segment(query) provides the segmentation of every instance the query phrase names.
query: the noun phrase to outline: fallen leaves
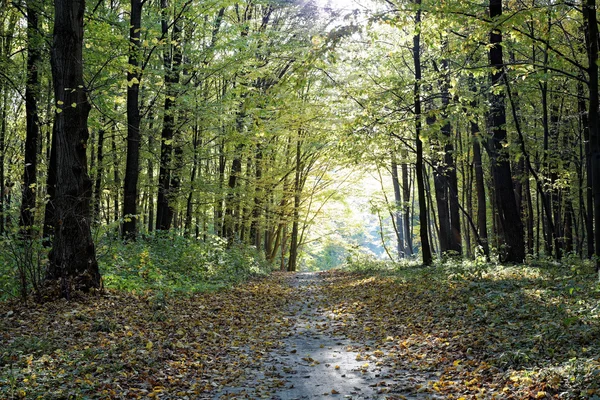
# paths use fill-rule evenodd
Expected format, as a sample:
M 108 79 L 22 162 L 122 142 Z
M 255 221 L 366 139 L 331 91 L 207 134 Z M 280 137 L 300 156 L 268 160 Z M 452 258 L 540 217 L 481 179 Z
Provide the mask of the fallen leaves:
M 127 294 L 122 292 L 110 291 L 101 296 L 83 298 L 75 302 L 58 301 L 54 303 L 17 305 L 0 304 L 0 313 L 3 317 L 0 326 L 0 399 L 23 392 L 27 398 L 43 397 L 62 398 L 86 396 L 135 398 L 158 397 L 166 393 L 178 398 L 198 398 L 244 378 L 246 370 L 257 367 L 266 352 L 276 346 L 281 333 L 289 324 L 281 313 L 289 299 L 289 290 L 278 274 L 260 281 L 254 281 L 233 289 L 212 293 L 163 297 L 158 308 L 154 293 Z
M 586 298 L 575 299 L 565 288 L 557 287 L 553 276 L 539 276 L 539 271 L 517 270 L 510 267 L 474 277 L 453 277 L 444 270 L 420 269 L 407 278 L 378 277 L 334 271 L 324 274 L 327 284 L 323 291 L 328 295 L 326 311 L 337 321 L 336 332 L 359 343 L 376 342 L 359 350 L 358 361 L 371 361 L 398 371 L 417 371 L 429 376 L 428 382 L 420 387 L 412 386 L 413 391 L 434 393 L 446 398 L 504 398 L 513 399 L 536 398 L 592 398 L 600 386 L 600 359 L 591 355 L 600 353 L 600 318 L 589 315 L 600 296 L 598 292 L 588 291 Z

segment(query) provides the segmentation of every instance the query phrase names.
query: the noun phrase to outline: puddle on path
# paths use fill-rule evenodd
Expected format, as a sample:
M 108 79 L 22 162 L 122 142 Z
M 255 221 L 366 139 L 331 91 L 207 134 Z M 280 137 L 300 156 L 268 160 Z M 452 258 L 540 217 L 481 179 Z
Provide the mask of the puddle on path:
M 264 357 L 264 364 L 260 370 L 245 370 L 246 381 L 235 387 L 223 388 L 214 399 L 253 399 L 292 400 L 323 398 L 340 399 L 428 399 L 434 398 L 424 393 L 417 393 L 419 387 L 424 387 L 432 376 L 408 371 L 391 371 L 383 366 L 377 365 L 377 360 L 355 351 L 361 347 L 347 339 L 332 333 L 337 322 L 333 315 L 327 315 L 319 306 L 322 295 L 318 287 L 320 279 L 317 273 L 300 273 L 291 278 L 291 284 L 298 289 L 298 301 L 290 307 L 288 318 L 293 321 L 293 327 L 290 335 L 281 339 L 281 347 Z

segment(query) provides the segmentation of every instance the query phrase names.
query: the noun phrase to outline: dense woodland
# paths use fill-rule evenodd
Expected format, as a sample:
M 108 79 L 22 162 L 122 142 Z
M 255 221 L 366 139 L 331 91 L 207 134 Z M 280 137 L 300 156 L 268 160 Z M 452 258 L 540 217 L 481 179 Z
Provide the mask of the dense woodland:
M 95 246 L 100 237 L 117 236 L 129 243 L 165 232 L 203 242 L 221 237 L 228 246 L 250 246 L 276 267 L 294 272 L 316 214 L 341 186 L 339 170 L 378 170 L 386 203 L 379 208 L 381 223 L 390 225 L 397 245 L 387 251 L 392 258 L 419 257 L 426 266 L 437 256 L 494 258 L 507 263 L 564 256 L 594 259 L 600 244 L 600 163 L 598 79 L 598 30 L 595 0 L 577 2 L 492 0 L 480 3 L 422 0 L 335 4 L 286 0 L 235 1 L 132 0 L 129 4 L 115 0 L 86 3 L 82 0 L 4 2 L 1 8 L 0 129 L 0 231 L 8 248 L 28 248 L 15 271 L 24 295 L 57 281 L 62 297 L 77 288 L 87 290 L 101 285 Z
M 486 0 L 366 0 L 322 2 L 318 0 L 94 0 L 0 0 L 0 398 L 178 398 L 309 398 L 598 399 L 600 395 L 600 285 L 597 280 L 600 246 L 599 40 L 596 0 Z

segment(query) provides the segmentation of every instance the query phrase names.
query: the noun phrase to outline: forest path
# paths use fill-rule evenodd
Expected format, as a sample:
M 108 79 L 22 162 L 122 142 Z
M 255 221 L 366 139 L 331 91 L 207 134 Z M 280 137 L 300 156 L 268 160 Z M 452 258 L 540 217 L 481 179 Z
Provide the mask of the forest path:
M 424 374 L 418 374 L 395 370 L 393 372 L 369 352 L 371 344 L 354 342 L 340 333 L 340 326 L 353 321 L 351 316 L 337 314 L 331 310 L 327 295 L 327 285 L 324 273 L 299 273 L 288 276 L 287 281 L 293 289 L 292 295 L 294 299 L 288 307 L 286 317 L 291 323 L 291 331 L 282 339 L 278 348 L 265 355 L 261 369 L 246 371 L 246 380 L 233 387 L 222 388 L 214 399 L 250 398 L 254 399 L 261 398 L 281 400 L 325 398 L 364 399 L 424 399 L 432 397 L 416 391 L 431 377 Z

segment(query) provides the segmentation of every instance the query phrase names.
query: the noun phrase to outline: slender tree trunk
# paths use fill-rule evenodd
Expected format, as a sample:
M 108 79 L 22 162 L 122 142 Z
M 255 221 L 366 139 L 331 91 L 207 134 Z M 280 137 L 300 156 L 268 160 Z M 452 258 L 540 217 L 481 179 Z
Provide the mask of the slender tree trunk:
M 46 274 L 46 281 L 60 281 L 61 295 L 68 298 L 72 289 L 88 290 L 100 286 L 100 276 L 90 229 L 90 202 L 92 185 L 87 173 L 86 144 L 89 135 L 87 122 L 90 106 L 84 85 L 82 52 L 83 46 L 83 20 L 85 8 L 85 0 L 55 0 L 55 11 L 54 38 L 51 55 L 55 100 L 61 111 L 55 114 L 54 127 L 56 150 L 56 190 L 55 205 L 56 215 L 55 236 Z
M 193 161 L 191 174 L 190 179 L 190 187 L 189 192 L 187 197 L 186 208 L 186 217 L 185 221 L 184 230 L 188 235 L 192 235 L 192 228 L 193 202 L 194 187 L 198 168 L 199 160 L 198 154 L 197 154 L 200 141 L 199 127 L 197 121 L 194 128 L 193 147 Z
M 157 207 L 156 230 L 170 230 L 173 219 L 173 207 L 170 203 L 174 200 L 171 199 L 172 167 L 173 147 L 175 127 L 175 117 L 173 111 L 175 107 L 177 92 L 176 87 L 179 82 L 179 71 L 182 61 L 181 43 L 179 43 L 181 29 L 177 21 L 174 21 L 172 31 L 172 38 L 173 44 L 170 49 L 166 48 L 163 54 L 163 64 L 165 71 L 165 79 L 166 91 L 164 105 L 163 125 L 161 135 L 161 153 L 159 177 L 159 185 Z M 163 14 L 161 24 L 163 37 L 167 37 L 169 28 L 167 17 L 169 5 L 167 0 L 161 0 L 161 9 Z
M 20 212 L 20 226 L 23 234 L 27 237 L 31 237 L 34 223 L 34 210 L 36 205 L 37 163 L 37 154 L 39 138 L 38 101 L 39 86 L 38 71 L 38 64 L 40 60 L 40 56 L 37 31 L 38 27 L 38 16 L 36 6 L 32 0 L 27 1 L 27 47 L 28 51 L 27 60 L 27 76 L 26 91 L 25 95 L 26 99 L 26 124 L 25 161 L 23 180 L 22 202 Z
M 411 188 L 408 170 L 408 164 L 404 162 L 401 166 L 402 182 L 402 188 L 404 203 L 403 209 L 404 211 L 404 224 L 406 243 L 405 249 L 408 256 L 413 256 L 412 228 L 411 209 L 410 195 L 411 193 Z
M 482 157 L 480 145 L 480 131 L 479 127 L 475 122 L 471 122 L 471 134 L 473 138 L 473 160 L 475 172 L 475 181 L 477 201 L 477 222 L 478 232 L 482 245 L 482 250 L 487 260 L 490 254 L 487 230 L 487 204 L 485 191 L 484 174 L 482 166 Z
M 155 142 L 153 128 L 154 130 L 154 118 L 151 112 L 148 116 L 149 121 L 148 132 L 148 147 L 150 155 L 147 160 L 147 165 L 148 197 L 149 201 L 148 210 L 148 222 L 147 226 L 148 232 L 152 232 L 154 230 L 155 222 L 154 223 L 155 205 L 154 198 L 152 192 L 154 181 L 154 160 L 153 155 L 155 151 Z
M 261 233 L 261 219 L 263 203 L 262 176 L 262 167 L 263 151 L 261 145 L 257 143 L 255 154 L 255 187 L 254 202 L 251 221 L 250 232 L 251 243 L 259 250 L 261 249 L 261 244 L 262 240 Z
M 119 211 L 120 205 L 120 190 L 119 192 L 120 180 L 118 156 L 115 134 L 111 135 L 111 150 L 113 154 L 113 176 L 114 182 L 113 189 L 114 187 L 113 210 L 114 217 L 113 220 L 114 222 L 118 222 L 120 217 Z M 117 226 L 117 234 L 119 231 L 121 226 Z
M 396 160 L 395 154 L 392 152 L 391 167 L 392 181 L 393 185 L 395 202 L 394 215 L 396 220 L 397 244 L 398 258 L 405 258 L 404 233 L 404 225 L 402 219 L 402 202 L 399 178 L 398 170 L 398 166 Z
M 1 117 L 2 119 L 0 129 L 0 235 L 5 233 L 6 226 L 5 222 L 7 213 L 6 198 L 5 194 L 6 190 L 6 179 L 5 164 L 6 144 L 7 122 L 8 92 L 8 89 L 5 85 L 3 89 Z
M 421 0 L 414 0 L 418 7 L 415 17 L 415 22 L 417 33 L 413 37 L 413 57 L 415 73 L 415 79 L 413 96 L 414 100 L 415 125 L 416 157 L 416 170 L 420 225 L 420 232 L 422 259 L 424 265 L 430 265 L 433 261 L 429 242 L 426 199 L 424 185 L 423 145 L 421 139 L 421 132 L 422 126 L 421 117 L 421 62 L 420 58 Z
M 578 85 L 578 109 L 581 120 L 581 124 L 584 141 L 585 155 L 585 162 L 586 180 L 585 191 L 587 207 L 587 214 L 585 217 L 586 235 L 587 243 L 587 254 L 588 258 L 592 258 L 595 253 L 594 248 L 594 218 L 593 214 L 594 210 L 593 203 L 593 198 L 591 166 L 591 154 L 589 130 L 589 119 L 584 98 L 584 90 L 583 86 L 580 82 Z
M 103 151 L 105 131 L 103 127 L 98 131 L 97 149 L 96 156 L 96 174 L 94 188 L 93 201 L 92 199 L 93 207 L 93 215 L 92 224 L 99 224 L 101 220 L 101 214 L 100 216 L 101 209 L 102 187 L 102 181 L 104 173 L 104 167 L 103 163 L 104 155 Z
M 446 121 L 441 130 L 445 142 L 444 147 L 444 171 L 446 192 L 448 199 L 450 230 L 448 249 L 462 255 L 462 241 L 460 221 L 460 209 L 458 198 L 458 181 L 456 168 L 456 164 L 454 158 L 454 147 L 453 140 L 451 136 L 452 131 L 450 123 L 447 115 L 450 102 L 448 66 L 448 60 L 444 59 L 441 63 L 441 68 L 444 76 L 441 82 L 441 89 L 443 116 Z
M 295 168 L 294 191 L 294 204 L 293 209 L 292 230 L 290 244 L 290 251 L 288 265 L 287 269 L 289 273 L 297 270 L 297 263 L 299 243 L 299 215 L 301 187 L 302 173 L 301 150 L 301 142 L 299 137 L 296 144 L 296 163 Z

